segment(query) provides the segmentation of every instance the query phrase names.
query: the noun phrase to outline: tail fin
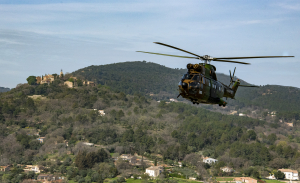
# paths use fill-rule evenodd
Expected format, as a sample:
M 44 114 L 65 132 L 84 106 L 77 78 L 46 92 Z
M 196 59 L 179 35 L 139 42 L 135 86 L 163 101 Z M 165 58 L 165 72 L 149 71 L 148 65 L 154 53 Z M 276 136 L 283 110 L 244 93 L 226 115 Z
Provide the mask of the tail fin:
M 238 78 L 234 83 L 232 87 L 233 92 L 234 90 L 233 99 L 235 95 L 238 88 L 240 84 L 240 80 Z

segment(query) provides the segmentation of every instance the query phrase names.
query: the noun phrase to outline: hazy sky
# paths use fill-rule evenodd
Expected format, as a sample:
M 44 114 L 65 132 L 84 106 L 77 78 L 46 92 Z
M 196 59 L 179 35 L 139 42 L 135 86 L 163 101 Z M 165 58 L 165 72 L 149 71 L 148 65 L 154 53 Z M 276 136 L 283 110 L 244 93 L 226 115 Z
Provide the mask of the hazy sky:
M 59 73 L 61 68 L 65 72 L 72 72 L 78 69 L 92 65 L 101 65 L 120 62 L 144 60 L 153 62 L 173 68 L 185 68 L 187 63 L 196 63 L 198 60 L 177 58 L 153 55 L 135 52 L 137 50 L 182 55 L 188 54 L 173 49 L 154 44 L 152 42 L 161 42 L 182 48 L 200 55 L 210 55 L 214 57 L 279 55 L 280 56 L 292 55 L 296 58 L 240 60 L 249 61 L 252 65 L 246 65 L 216 62 L 212 63 L 217 67 L 217 72 L 228 74 L 228 70 L 237 67 L 236 75 L 248 82 L 259 85 L 273 84 L 300 87 L 300 53 L 300 1 L 270 0 L 227 0 L 188 0 L 184 1 L 174 0 L 128 1 L 124 0 L 116 1 L 107 0 L 99 1 L 81 1 L 51 0 L 45 1 L 37 0 L 33 1 L 17 0 L 0 0 L 0 86 L 12 88 L 21 83 L 25 83 L 28 76 L 33 75 L 37 76 L 46 74 Z

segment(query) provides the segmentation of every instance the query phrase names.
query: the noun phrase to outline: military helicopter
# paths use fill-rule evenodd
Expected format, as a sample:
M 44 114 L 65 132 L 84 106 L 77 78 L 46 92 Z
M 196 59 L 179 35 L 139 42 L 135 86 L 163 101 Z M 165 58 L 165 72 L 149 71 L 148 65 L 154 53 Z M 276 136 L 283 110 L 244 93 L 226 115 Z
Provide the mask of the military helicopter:
M 166 44 L 158 42 L 154 42 L 154 43 L 172 48 L 192 55 L 195 57 L 187 56 L 172 55 L 166 54 L 149 52 L 141 51 L 136 51 L 139 52 L 167 56 L 185 58 L 198 59 L 203 61 L 203 63 L 195 64 L 187 64 L 188 73 L 184 74 L 181 80 L 178 85 L 179 89 L 179 94 L 177 97 L 181 96 L 195 104 L 203 103 L 208 104 L 219 104 L 219 106 L 225 107 L 227 103 L 223 99 L 224 97 L 234 99 L 237 90 L 239 86 L 246 87 L 258 87 L 251 85 L 241 85 L 239 79 L 233 81 L 236 68 L 234 70 L 233 75 L 231 75 L 231 71 L 229 71 L 230 75 L 230 83 L 228 86 L 224 84 L 217 80 L 216 73 L 216 67 L 210 64 L 211 61 L 226 62 L 242 64 L 251 64 L 246 62 L 233 61 L 231 60 L 238 59 L 243 59 L 266 58 L 272 58 L 291 57 L 295 56 L 263 56 L 241 57 L 221 57 L 215 58 L 208 55 L 201 56 L 179 48 Z M 234 85 L 231 87 L 232 83 Z

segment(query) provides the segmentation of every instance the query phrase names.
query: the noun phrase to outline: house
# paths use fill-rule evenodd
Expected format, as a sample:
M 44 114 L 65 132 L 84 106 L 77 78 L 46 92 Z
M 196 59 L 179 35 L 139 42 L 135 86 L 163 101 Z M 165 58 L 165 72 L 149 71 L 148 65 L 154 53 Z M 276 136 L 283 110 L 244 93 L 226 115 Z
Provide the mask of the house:
M 181 167 L 182 167 L 182 162 L 178 162 L 178 166 Z
M 41 172 L 39 166 L 35 165 L 25 165 L 27 166 L 23 169 L 25 172 L 32 171 L 36 173 L 40 173 Z
M 37 76 L 36 79 L 36 83 L 39 84 L 41 83 L 42 79 L 40 76 Z
M 234 115 L 238 114 L 237 113 L 237 111 L 233 111 L 229 114 Z
M 275 180 L 276 179 L 274 175 L 275 174 L 271 174 L 267 177 L 266 178 L 266 179 Z
M 10 166 L 8 165 L 6 166 L 0 166 L 0 171 L 5 172 L 9 171 L 10 170 Z
M 96 84 L 94 82 L 90 81 L 83 81 L 83 85 L 91 86 L 95 86 Z
M 278 171 L 280 171 L 284 173 L 285 175 L 285 179 L 292 180 L 299 180 L 298 173 L 298 171 L 297 170 L 285 169 L 278 169 Z
M 149 174 L 150 177 L 156 177 L 160 175 L 163 171 L 163 167 L 161 166 L 152 166 L 148 168 L 147 168 L 145 173 Z
M 293 123 L 289 123 L 285 122 L 285 124 L 291 127 L 293 127 Z
M 241 113 L 239 113 L 239 116 L 247 116 L 245 114 Z
M 231 168 L 227 166 L 219 168 L 224 172 L 229 173 L 230 173 L 234 172 L 233 168 Z
M 213 164 L 211 163 L 215 163 L 219 160 L 211 158 L 207 157 L 204 157 L 203 160 L 204 163 Z
M 170 101 L 171 102 L 179 102 L 175 99 L 171 98 Z
M 65 81 L 64 84 L 65 86 L 66 84 L 68 88 L 73 88 L 74 87 L 73 82 L 69 81 Z
M 64 180 L 64 177 L 58 175 L 48 174 L 40 174 L 37 178 L 37 180 L 44 182 L 59 180 Z
M 47 75 L 41 77 L 43 78 L 39 79 L 36 79 L 40 81 L 39 83 L 37 82 L 39 84 L 43 84 L 47 83 L 48 84 L 53 82 L 54 80 L 54 76 L 49 74 Z
M 131 160 L 133 156 L 130 154 L 123 154 L 118 158 L 122 158 L 120 159 L 130 161 Z
M 43 143 L 45 138 L 46 137 L 40 137 L 36 139 L 41 143 Z
M 105 116 L 105 114 L 104 110 L 98 110 L 98 111 L 100 115 L 101 116 Z
M 94 143 L 83 142 L 84 145 L 90 146 L 94 146 Z
M 243 183 L 241 182 L 250 183 L 257 183 L 257 180 L 249 177 L 237 177 L 233 179 L 235 180 L 233 181 L 236 181 L 236 183 Z

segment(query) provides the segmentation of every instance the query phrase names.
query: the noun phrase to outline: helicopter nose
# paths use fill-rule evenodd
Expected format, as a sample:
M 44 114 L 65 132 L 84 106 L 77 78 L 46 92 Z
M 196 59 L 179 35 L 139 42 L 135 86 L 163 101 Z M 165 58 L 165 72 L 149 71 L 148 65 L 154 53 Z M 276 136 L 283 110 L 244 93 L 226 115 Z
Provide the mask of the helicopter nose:
M 182 88 L 187 88 L 188 86 L 188 84 L 184 82 L 182 82 Z

